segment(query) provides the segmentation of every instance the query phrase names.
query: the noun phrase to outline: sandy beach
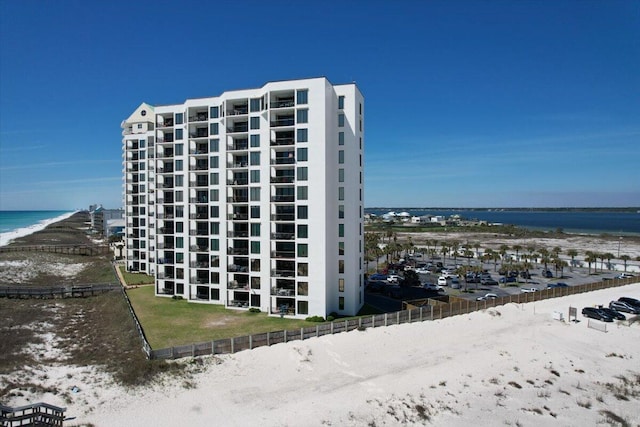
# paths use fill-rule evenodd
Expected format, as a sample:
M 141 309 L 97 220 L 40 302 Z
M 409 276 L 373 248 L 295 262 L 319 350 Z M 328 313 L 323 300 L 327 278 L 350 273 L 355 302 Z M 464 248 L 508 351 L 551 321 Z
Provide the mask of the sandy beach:
M 626 420 L 629 426 L 640 423 L 640 367 L 636 360 L 640 351 L 640 320 L 607 323 L 606 332 L 588 327 L 588 320 L 578 313 L 578 323 L 566 322 L 567 309 L 605 303 L 622 295 L 640 298 L 640 284 L 525 304 L 512 304 L 447 319 L 357 331 L 256 349 L 235 354 L 178 361 L 197 371 L 189 380 L 167 377 L 146 388 L 122 388 L 94 367 L 79 367 L 65 364 L 63 354 L 56 354 L 56 341 L 38 351 L 52 354 L 57 361 L 33 370 L 33 381 L 68 390 L 77 387 L 78 393 L 66 394 L 66 401 L 54 394 L 26 395 L 3 402 L 15 405 L 41 400 L 66 407 L 70 423 L 110 426 L 151 425 L 155 426 L 198 425 L 242 426 L 260 424 L 266 426 L 344 426 L 445 425 L 464 426 L 471 424 L 492 425 L 621 425 L 608 420 Z M 565 321 L 553 320 L 553 312 L 565 312 Z
M 27 227 L 22 228 L 9 232 L 4 233 L 0 233 L 0 247 L 5 246 L 11 243 L 17 239 L 21 237 L 29 236 L 30 235 L 43 230 L 48 226 L 55 223 L 62 221 L 73 216 L 77 211 L 73 212 L 66 213 L 57 217 L 42 221 L 37 224 Z

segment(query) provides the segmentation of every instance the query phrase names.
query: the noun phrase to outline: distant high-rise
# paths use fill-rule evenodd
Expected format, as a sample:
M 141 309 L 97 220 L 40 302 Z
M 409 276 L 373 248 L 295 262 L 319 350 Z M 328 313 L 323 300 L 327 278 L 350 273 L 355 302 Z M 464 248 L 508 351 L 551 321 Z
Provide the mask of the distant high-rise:
M 363 97 L 355 84 L 332 85 L 325 77 L 266 83 L 262 88 L 225 92 L 217 97 L 189 99 L 182 104 L 162 106 L 141 105 L 122 123 L 123 133 L 124 199 L 126 223 L 126 263 L 128 269 L 154 275 L 156 296 L 179 295 L 192 302 L 223 304 L 228 307 L 248 309 L 254 307 L 274 315 L 284 314 L 301 318 L 314 315 L 325 316 L 333 312 L 346 315 L 356 314 L 363 305 L 363 233 Z

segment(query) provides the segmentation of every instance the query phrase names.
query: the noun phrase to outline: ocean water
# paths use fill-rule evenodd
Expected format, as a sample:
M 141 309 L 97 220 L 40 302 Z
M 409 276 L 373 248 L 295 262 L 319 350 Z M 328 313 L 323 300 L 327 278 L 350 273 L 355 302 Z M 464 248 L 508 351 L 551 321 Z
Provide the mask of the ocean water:
M 66 211 L 0 211 L 0 233 L 6 233 L 16 231 L 20 229 L 28 228 L 59 217 L 74 211 Z
M 517 226 L 525 228 L 550 231 L 561 229 L 566 232 L 574 233 L 624 235 L 640 235 L 640 213 L 627 211 L 546 211 L 514 210 L 510 211 L 494 210 L 435 210 L 391 208 L 387 209 L 365 209 L 365 213 L 373 213 L 379 216 L 390 211 L 399 212 L 405 211 L 417 216 L 434 215 L 441 215 L 447 217 L 456 214 L 466 219 L 474 219 Z

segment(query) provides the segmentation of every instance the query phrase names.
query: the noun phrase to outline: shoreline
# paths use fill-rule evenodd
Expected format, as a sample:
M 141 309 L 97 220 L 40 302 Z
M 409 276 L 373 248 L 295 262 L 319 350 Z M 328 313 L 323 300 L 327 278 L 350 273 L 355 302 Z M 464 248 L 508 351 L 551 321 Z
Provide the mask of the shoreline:
M 78 212 L 78 210 L 72 211 L 56 217 L 42 220 L 36 224 L 30 226 L 17 229 L 4 233 L 0 233 L 0 247 L 4 247 L 12 243 L 16 239 L 30 235 L 43 230 L 50 225 L 64 220 L 69 218 Z

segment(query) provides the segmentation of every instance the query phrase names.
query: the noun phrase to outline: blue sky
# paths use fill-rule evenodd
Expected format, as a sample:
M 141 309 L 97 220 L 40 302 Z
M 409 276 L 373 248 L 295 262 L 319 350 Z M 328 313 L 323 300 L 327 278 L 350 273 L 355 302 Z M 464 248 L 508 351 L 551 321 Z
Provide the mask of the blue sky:
M 337 84 L 356 81 L 365 98 L 365 205 L 417 207 L 499 207 L 640 206 L 640 1 L 541 1 L 233 1 L 71 1 L 0 0 L 0 209 L 76 209 L 98 202 L 111 209 L 121 205 L 121 123 L 142 101 L 152 104 L 180 103 L 189 98 L 219 95 L 226 90 L 259 87 L 267 81 L 322 76 Z

